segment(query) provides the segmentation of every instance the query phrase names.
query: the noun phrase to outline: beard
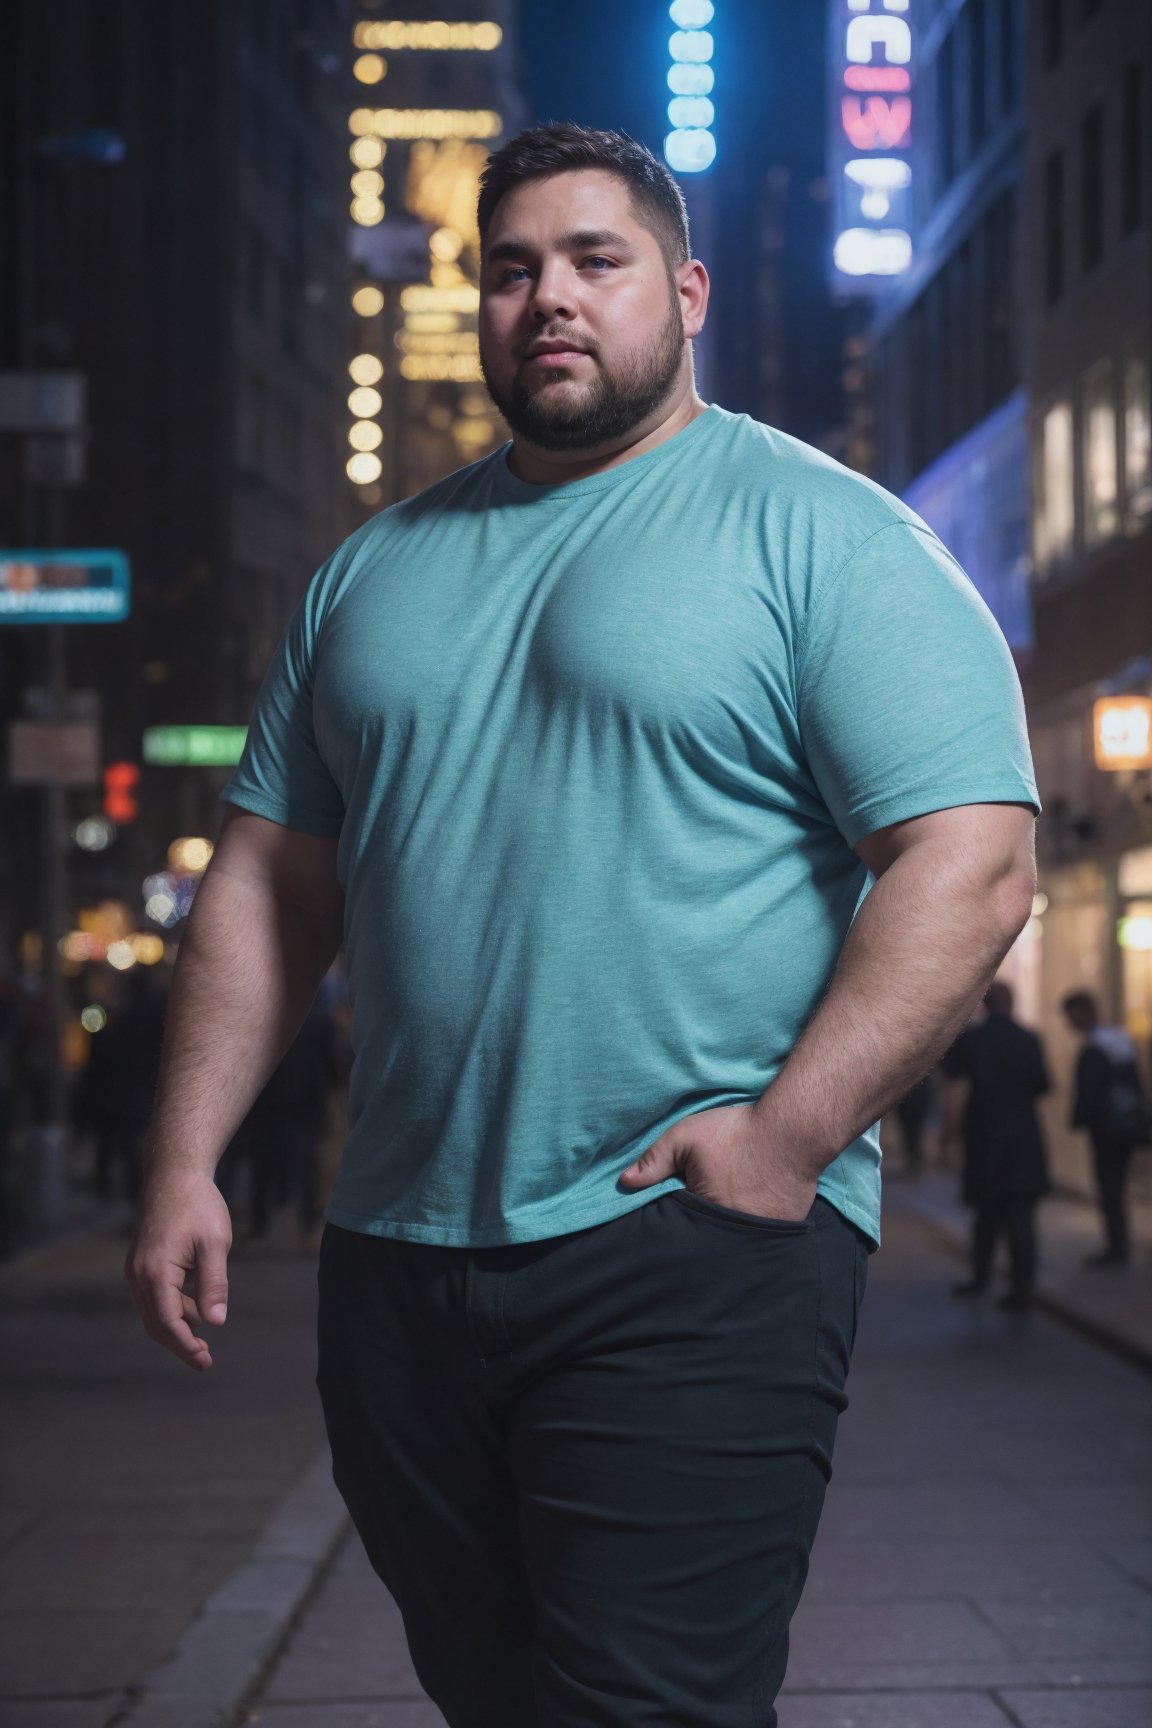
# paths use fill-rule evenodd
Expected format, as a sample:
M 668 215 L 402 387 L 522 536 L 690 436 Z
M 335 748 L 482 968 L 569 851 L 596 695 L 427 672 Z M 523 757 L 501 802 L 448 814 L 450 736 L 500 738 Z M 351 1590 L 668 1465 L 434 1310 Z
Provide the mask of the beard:
M 524 384 L 518 368 L 508 386 L 498 385 L 480 356 L 487 393 L 512 430 L 537 447 L 550 450 L 579 450 L 593 448 L 623 437 L 657 410 L 673 391 L 682 364 L 685 342 L 682 320 L 676 299 L 671 299 L 668 314 L 660 330 L 645 347 L 631 351 L 611 370 L 598 363 L 595 381 L 579 390 L 556 391 L 549 383 L 533 390 Z

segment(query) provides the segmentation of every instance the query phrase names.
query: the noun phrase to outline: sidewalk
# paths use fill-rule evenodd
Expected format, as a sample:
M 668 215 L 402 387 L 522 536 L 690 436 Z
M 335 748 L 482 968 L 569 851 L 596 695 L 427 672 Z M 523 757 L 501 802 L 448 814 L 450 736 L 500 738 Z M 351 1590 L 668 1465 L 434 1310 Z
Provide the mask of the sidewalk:
M 140 1333 L 121 1274 L 123 1235 L 63 1242 L 0 1270 L 0 1343 L 5 1353 L 5 1418 L 0 1450 L 0 1728 L 232 1728 L 255 1689 L 249 1720 L 287 1728 L 422 1728 L 439 1723 L 410 1672 L 397 1614 L 351 1540 L 332 1556 L 347 1520 L 331 1486 L 313 1383 L 315 1261 L 289 1252 L 234 1254 L 232 1312 L 210 1376 L 193 1376 Z M 951 1197 L 953 1177 L 888 1183 L 884 1250 L 876 1260 L 827 1518 L 798 1626 L 784 1728 L 1120 1728 L 1152 1720 L 1152 1659 L 1132 1628 L 1135 1609 L 1151 1618 L 1152 1529 L 1140 1527 L 1152 1504 L 1152 1382 L 1042 1313 L 1024 1321 L 949 1301 L 968 1222 Z M 1053 1199 L 1043 1207 L 1045 1302 L 1108 1336 L 1111 1351 L 1148 1352 L 1151 1258 L 1145 1243 L 1127 1274 L 1082 1273 L 1079 1254 L 1096 1244 L 1093 1209 Z M 1047 1717 L 1004 1703 L 1012 1689 L 1043 1692 Z M 1109 1714 L 1094 1716 L 1105 1684 Z
M 262 1529 L 324 1444 L 314 1387 L 315 1261 L 299 1256 L 254 1257 L 241 1250 L 233 1256 L 231 1318 L 216 1344 L 217 1366 L 197 1376 L 146 1338 L 135 1317 L 121 1269 L 128 1240 L 124 1232 L 64 1240 L 4 1266 L 0 1282 L 0 1348 L 3 1354 L 4 1419 L 0 1441 L 0 1728 L 103 1728 L 119 1714 L 148 1670 L 167 1659 L 204 1603 L 245 1562 Z
M 917 1200 L 896 1184 L 886 1215 L 886 1248 L 875 1261 L 851 1380 L 852 1406 L 842 1423 L 835 1475 L 804 1601 L 794 1623 L 789 1681 L 780 1703 L 780 1728 L 1148 1728 L 1152 1707 L 1152 1382 L 1043 1314 L 1023 1318 L 957 1304 L 945 1294 L 956 1270 L 940 1249 L 941 1217 L 925 1228 L 929 1189 Z M 407 1657 L 398 1612 L 349 1537 L 243 1720 L 261 1728 L 440 1728 L 443 1719 L 424 1699 Z
M 1040 1243 L 1038 1297 L 1042 1306 L 1137 1364 L 1152 1369 L 1152 1207 L 1139 1202 L 1131 1204 L 1132 1260 L 1127 1268 L 1092 1270 L 1083 1268 L 1083 1259 L 1101 1248 L 1101 1228 L 1096 1208 L 1086 1200 L 1053 1194 L 1040 1203 L 1037 1214 Z M 914 1179 L 898 1175 L 885 1177 L 885 1205 L 892 1211 L 910 1211 L 931 1227 L 943 1243 L 961 1255 L 966 1255 L 972 1216 L 956 1199 L 960 1179 L 950 1172 L 930 1171 Z

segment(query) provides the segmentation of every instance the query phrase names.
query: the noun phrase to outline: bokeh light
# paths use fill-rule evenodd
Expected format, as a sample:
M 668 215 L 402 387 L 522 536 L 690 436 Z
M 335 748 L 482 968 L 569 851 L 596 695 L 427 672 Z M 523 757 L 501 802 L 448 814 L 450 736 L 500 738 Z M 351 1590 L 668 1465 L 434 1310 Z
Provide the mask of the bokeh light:
M 368 453 L 360 453 L 350 458 L 345 466 L 349 479 L 358 485 L 368 485 L 379 479 L 382 471 L 382 462 L 378 456 Z
M 384 369 L 382 361 L 375 355 L 363 353 L 354 357 L 348 366 L 349 375 L 358 386 L 373 386 L 383 377 Z
M 352 307 L 357 314 L 364 317 L 376 316 L 382 311 L 384 304 L 384 296 L 381 290 L 374 286 L 365 285 L 359 288 L 352 295 Z

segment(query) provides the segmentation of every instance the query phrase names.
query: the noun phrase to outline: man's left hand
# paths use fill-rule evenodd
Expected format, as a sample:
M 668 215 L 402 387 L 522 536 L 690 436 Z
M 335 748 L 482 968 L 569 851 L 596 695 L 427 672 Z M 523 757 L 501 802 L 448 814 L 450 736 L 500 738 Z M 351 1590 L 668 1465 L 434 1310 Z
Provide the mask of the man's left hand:
M 763 1127 L 750 1104 L 711 1108 L 685 1117 L 664 1132 L 620 1178 L 627 1190 L 637 1191 L 678 1175 L 692 1192 L 719 1205 L 761 1217 L 800 1222 L 807 1216 L 816 1195 L 816 1177 L 792 1167 L 787 1157 L 767 1143 Z

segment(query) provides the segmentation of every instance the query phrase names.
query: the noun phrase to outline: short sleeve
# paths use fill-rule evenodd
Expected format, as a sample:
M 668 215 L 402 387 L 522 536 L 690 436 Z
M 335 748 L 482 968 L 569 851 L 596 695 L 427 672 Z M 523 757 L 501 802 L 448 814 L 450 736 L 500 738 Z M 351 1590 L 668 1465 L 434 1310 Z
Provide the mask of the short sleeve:
M 313 722 L 313 686 L 317 637 L 314 589 L 310 590 L 293 615 L 261 685 L 242 757 L 235 772 L 221 792 L 222 799 L 284 826 L 316 836 L 335 837 L 341 830 L 344 809 L 340 791 L 319 752 Z
M 801 741 L 810 770 L 834 822 L 850 844 L 895 822 L 970 803 L 1020 802 L 1039 812 L 1020 685 L 1007 643 L 973 584 L 930 530 L 901 520 L 875 531 L 818 594 L 800 646 L 797 697 Z

